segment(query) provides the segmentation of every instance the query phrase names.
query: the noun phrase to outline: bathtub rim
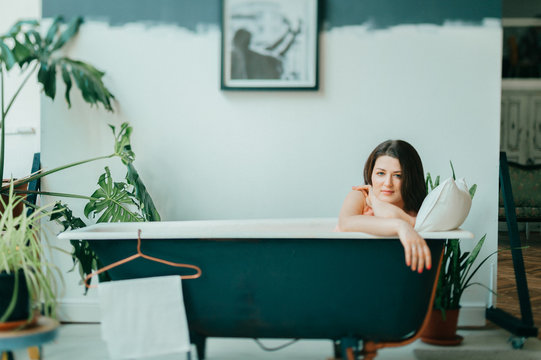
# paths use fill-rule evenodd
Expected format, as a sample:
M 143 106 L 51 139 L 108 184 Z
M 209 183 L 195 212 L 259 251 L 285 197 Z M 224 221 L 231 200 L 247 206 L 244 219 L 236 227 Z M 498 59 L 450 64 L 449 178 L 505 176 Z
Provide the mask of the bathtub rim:
M 137 230 L 141 228 L 141 239 L 260 239 L 386 239 L 396 239 L 396 236 L 380 236 L 359 232 L 337 232 L 331 231 L 337 223 L 337 218 L 311 218 L 307 219 L 260 219 L 238 220 L 201 220 L 146 222 L 114 223 L 101 223 L 92 225 L 79 229 L 62 232 L 56 237 L 66 240 L 126 240 L 137 239 Z M 475 234 L 459 228 L 451 231 L 431 232 L 420 232 L 421 236 L 426 239 L 473 239 Z M 283 230 L 295 226 L 301 227 L 294 230 Z M 260 229 L 253 229 L 259 225 Z

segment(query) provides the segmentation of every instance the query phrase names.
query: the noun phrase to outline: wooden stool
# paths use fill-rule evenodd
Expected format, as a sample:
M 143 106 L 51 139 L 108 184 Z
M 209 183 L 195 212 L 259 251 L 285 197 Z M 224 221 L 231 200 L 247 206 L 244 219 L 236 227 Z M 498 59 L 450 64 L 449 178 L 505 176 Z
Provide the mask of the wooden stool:
M 0 346 L 1 360 L 14 360 L 13 350 L 28 348 L 28 352 L 30 359 L 41 360 L 42 358 L 41 345 L 48 342 L 52 341 L 56 338 L 59 325 L 59 323 L 55 320 L 43 316 L 38 318 L 36 323 L 19 330 L 0 331 Z

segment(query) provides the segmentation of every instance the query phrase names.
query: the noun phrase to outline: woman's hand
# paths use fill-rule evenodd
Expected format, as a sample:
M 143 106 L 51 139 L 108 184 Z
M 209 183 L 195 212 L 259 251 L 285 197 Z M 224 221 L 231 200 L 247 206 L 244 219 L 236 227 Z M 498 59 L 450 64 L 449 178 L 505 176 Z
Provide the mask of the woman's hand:
M 432 265 L 431 258 L 431 252 L 425 240 L 417 233 L 409 223 L 402 221 L 399 227 L 398 232 L 399 238 L 405 250 L 405 255 L 406 265 L 411 267 L 412 270 L 422 273 L 424 267 L 428 270 L 430 270 Z

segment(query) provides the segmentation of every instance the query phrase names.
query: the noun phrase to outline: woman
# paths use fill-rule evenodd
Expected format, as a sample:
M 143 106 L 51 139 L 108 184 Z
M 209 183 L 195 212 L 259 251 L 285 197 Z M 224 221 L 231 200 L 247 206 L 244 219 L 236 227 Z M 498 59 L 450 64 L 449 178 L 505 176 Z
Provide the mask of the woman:
M 355 186 L 347 196 L 340 211 L 338 226 L 338 231 L 363 232 L 381 236 L 398 236 L 405 250 L 405 256 L 406 264 L 414 271 L 422 272 L 424 268 L 431 269 L 431 253 L 425 241 L 414 229 L 415 222 L 417 213 L 426 195 L 424 173 L 421 160 L 416 150 L 407 142 L 400 140 L 388 140 L 377 146 L 367 159 L 364 170 L 365 186 Z

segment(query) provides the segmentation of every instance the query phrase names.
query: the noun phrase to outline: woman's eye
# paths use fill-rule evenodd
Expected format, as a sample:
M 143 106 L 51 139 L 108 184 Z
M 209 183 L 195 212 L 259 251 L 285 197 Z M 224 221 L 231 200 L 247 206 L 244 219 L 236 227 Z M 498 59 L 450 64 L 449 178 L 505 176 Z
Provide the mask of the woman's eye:
M 401 178 L 401 174 L 394 174 L 395 177 L 399 179 Z
M 381 176 L 385 175 L 383 174 L 385 173 L 380 171 L 376 173 L 376 175 Z

